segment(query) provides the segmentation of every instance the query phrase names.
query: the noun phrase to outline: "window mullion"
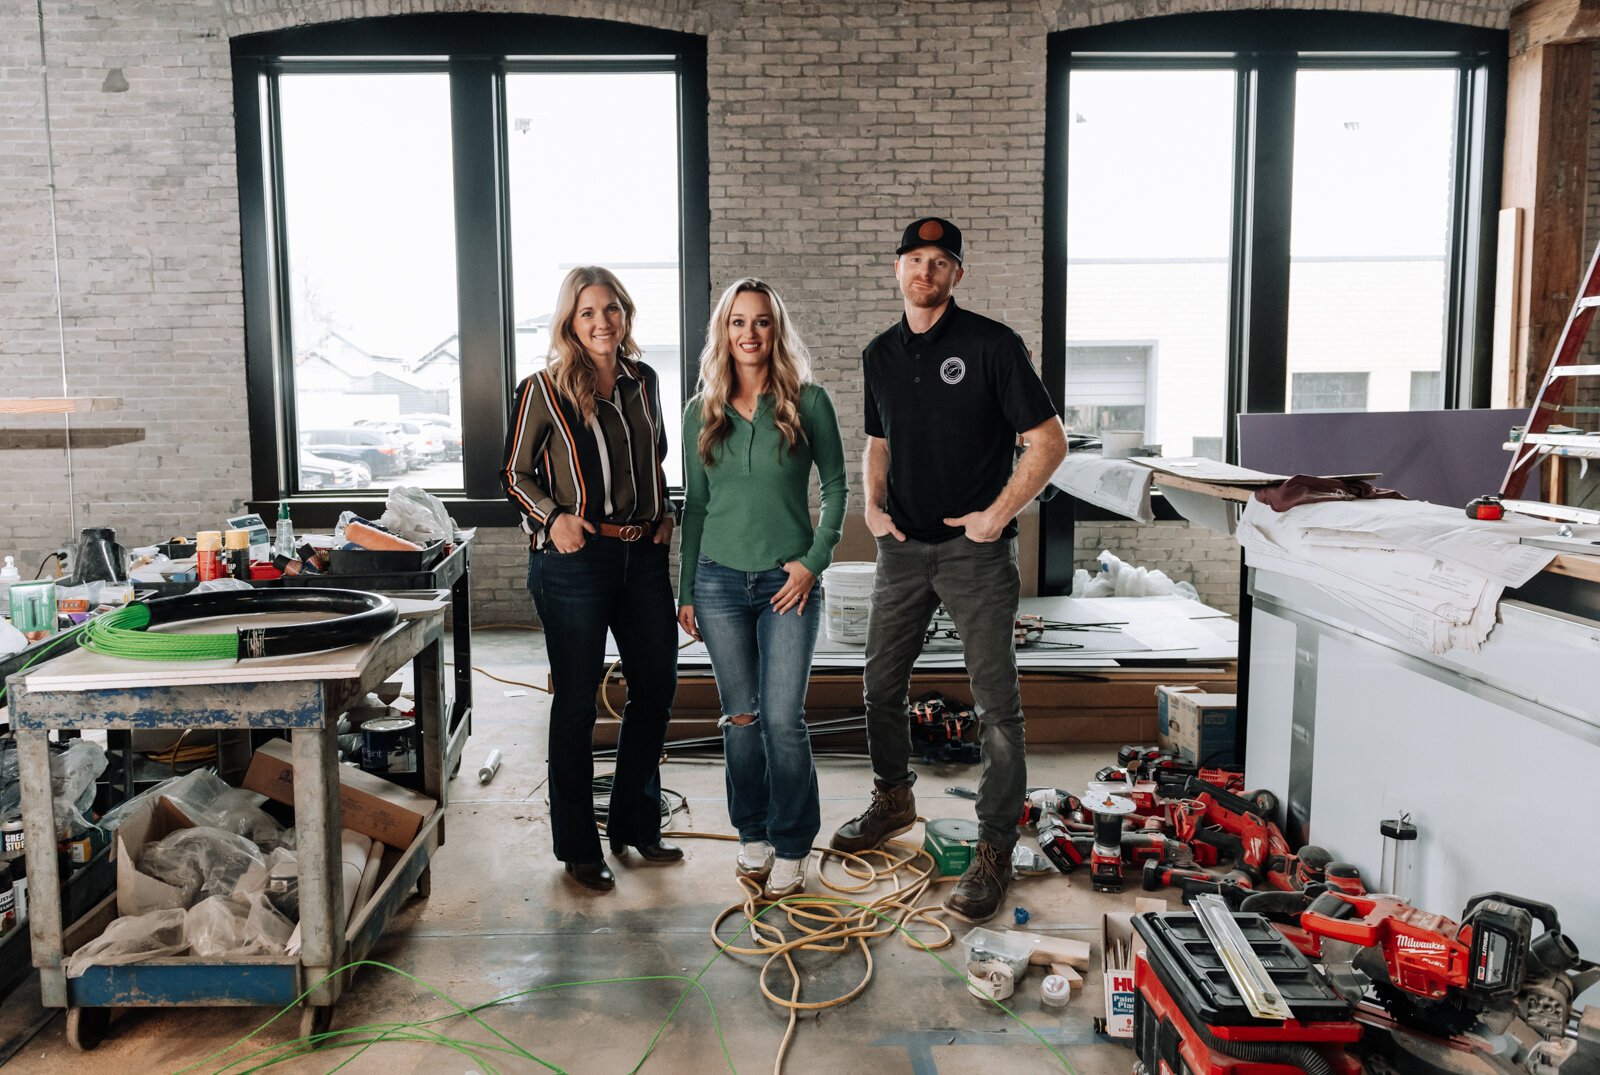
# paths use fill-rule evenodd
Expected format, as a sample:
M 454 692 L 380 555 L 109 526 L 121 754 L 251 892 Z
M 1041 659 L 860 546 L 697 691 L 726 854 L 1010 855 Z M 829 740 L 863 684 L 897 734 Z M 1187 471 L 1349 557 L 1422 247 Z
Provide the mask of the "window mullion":
M 1285 409 L 1293 172 L 1296 58 L 1292 53 L 1266 53 L 1256 57 L 1246 136 L 1247 229 L 1246 297 L 1243 302 L 1244 348 L 1241 360 L 1244 412 L 1281 412 Z
M 450 71 L 452 140 L 463 445 L 463 489 L 468 498 L 492 498 L 501 494 L 496 476 L 501 466 L 510 389 L 507 372 L 512 366 L 508 327 L 512 321 L 505 235 L 504 159 L 498 67 L 493 60 L 480 57 L 453 58 Z

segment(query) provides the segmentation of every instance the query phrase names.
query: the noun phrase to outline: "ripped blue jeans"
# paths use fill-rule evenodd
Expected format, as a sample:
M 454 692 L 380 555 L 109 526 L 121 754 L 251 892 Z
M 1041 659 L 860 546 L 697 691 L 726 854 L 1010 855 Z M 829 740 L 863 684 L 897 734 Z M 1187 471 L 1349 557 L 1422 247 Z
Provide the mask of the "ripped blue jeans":
M 697 624 L 711 659 L 721 705 L 729 816 L 742 841 L 770 841 L 778 858 L 799 859 L 808 855 L 821 826 L 817 778 L 803 708 L 823 608 L 820 584 L 810 592 L 803 612 L 775 613 L 769 601 L 788 581 L 781 567 L 752 573 L 730 569 L 701 556 L 697 563 L 693 598 Z

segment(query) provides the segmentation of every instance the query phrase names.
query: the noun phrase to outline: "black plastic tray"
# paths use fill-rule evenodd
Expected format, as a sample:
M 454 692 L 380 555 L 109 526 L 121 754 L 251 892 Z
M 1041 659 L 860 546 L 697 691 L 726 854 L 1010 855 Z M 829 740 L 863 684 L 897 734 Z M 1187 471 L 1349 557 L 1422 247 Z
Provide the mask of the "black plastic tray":
M 1161 982 L 1183 1010 L 1190 1023 L 1214 1026 L 1279 1026 L 1279 1021 L 1258 1019 L 1250 1014 L 1196 914 L 1174 913 L 1136 915 L 1132 923 L 1147 945 L 1147 958 Z M 1351 1009 L 1307 959 L 1261 915 L 1236 913 L 1233 918 L 1297 1020 L 1303 1023 L 1349 1020 Z
M 433 566 L 443 555 L 446 546 L 441 539 L 418 550 L 329 549 L 329 574 L 363 574 L 422 570 Z

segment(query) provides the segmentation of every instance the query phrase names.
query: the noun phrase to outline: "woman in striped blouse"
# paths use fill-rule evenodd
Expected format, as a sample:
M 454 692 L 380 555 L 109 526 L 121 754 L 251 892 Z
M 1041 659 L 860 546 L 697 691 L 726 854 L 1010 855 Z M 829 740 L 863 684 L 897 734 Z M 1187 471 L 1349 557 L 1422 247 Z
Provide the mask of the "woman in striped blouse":
M 628 684 L 606 828 L 611 850 L 620 856 L 631 846 L 648 863 L 679 862 L 683 852 L 661 841 L 659 761 L 675 691 L 677 627 L 667 566 L 672 523 L 661 462 L 668 450 L 656 372 L 642 361 L 631 331 L 636 307 L 616 276 L 602 267 L 572 269 L 561 286 L 552 322 L 550 354 L 546 369 L 523 380 L 517 389 L 501 478 L 506 494 L 519 507 L 530 543 L 527 584 L 545 631 L 553 687 L 548 756 L 551 822 L 555 856 L 579 885 L 606 892 L 616 883 L 602 856 L 593 807 L 592 735 L 608 630 L 616 638 Z

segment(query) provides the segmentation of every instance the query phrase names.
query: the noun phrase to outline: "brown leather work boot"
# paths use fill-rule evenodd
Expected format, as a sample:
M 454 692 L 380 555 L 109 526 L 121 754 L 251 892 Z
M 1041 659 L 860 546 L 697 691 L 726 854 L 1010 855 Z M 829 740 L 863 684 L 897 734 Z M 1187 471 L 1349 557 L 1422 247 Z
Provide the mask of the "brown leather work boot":
M 987 842 L 980 842 L 967 869 L 944 904 L 944 909 L 956 917 L 975 924 L 984 922 L 993 917 L 999 909 L 1012 875 L 1010 852 L 1001 852 Z
M 917 819 L 915 800 L 910 785 L 890 785 L 875 779 L 871 803 L 863 813 L 841 825 L 831 839 L 830 846 L 836 850 L 855 853 L 879 847 L 887 840 L 908 831 Z

